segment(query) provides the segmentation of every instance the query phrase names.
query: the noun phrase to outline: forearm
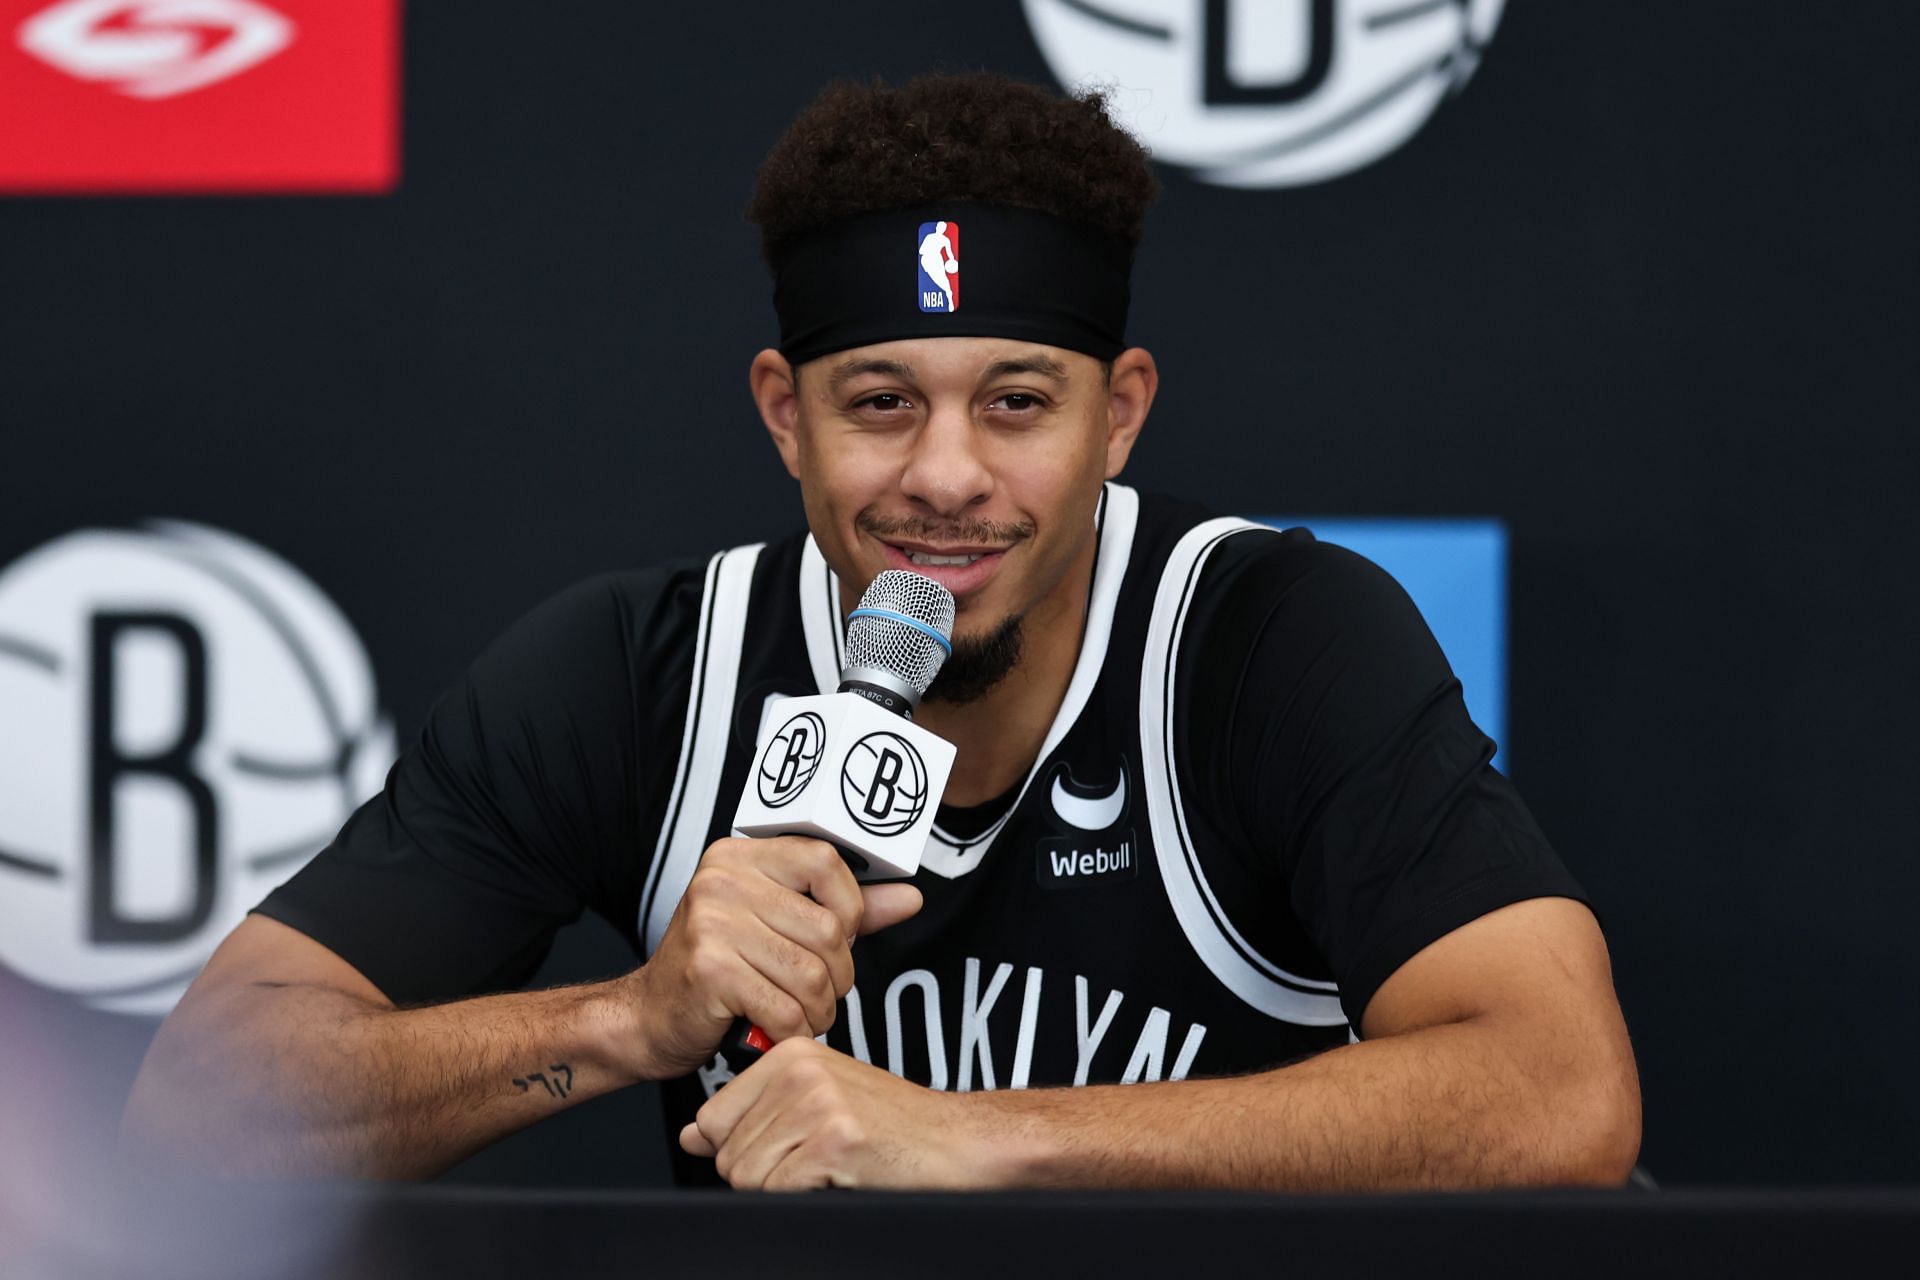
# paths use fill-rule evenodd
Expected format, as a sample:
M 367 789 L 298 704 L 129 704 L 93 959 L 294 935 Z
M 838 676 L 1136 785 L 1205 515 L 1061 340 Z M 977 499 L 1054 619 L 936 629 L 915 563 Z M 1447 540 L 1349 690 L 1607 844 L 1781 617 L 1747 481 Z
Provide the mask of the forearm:
M 1008 1186 L 1219 1187 L 1330 1191 L 1580 1183 L 1619 1184 L 1631 1169 L 1639 1141 L 1639 1103 L 1630 1068 L 1583 1058 L 1579 1046 L 1563 1042 L 1556 1051 L 1516 1050 L 1519 1038 L 1471 1020 L 1342 1047 L 1284 1068 L 1242 1078 L 972 1095 L 995 1180 Z
M 130 1098 L 123 1133 L 129 1149 L 221 1173 L 417 1178 L 432 1176 L 494 1141 L 562 1109 L 634 1082 L 616 1060 L 609 1028 L 621 988 L 612 982 L 549 990 L 492 996 L 421 1008 L 394 1011 L 321 986 L 243 984 L 216 991 L 168 1020 L 157 1037 Z

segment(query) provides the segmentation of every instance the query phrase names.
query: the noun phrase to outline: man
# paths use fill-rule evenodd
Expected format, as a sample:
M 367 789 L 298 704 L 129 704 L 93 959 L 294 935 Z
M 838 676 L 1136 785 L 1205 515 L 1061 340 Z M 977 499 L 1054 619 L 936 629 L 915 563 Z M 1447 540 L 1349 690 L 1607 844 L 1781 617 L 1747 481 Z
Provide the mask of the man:
M 805 505 L 809 533 L 692 565 L 613 574 L 566 591 L 506 633 L 441 703 L 378 797 L 228 939 L 159 1034 L 128 1106 L 130 1140 L 232 1169 L 425 1177 L 550 1112 L 644 1079 L 661 1080 L 680 1177 L 750 1187 L 1226 1186 L 1321 1189 L 1622 1181 L 1640 1138 L 1637 1080 L 1596 922 L 1466 715 L 1457 682 L 1404 593 L 1368 562 L 1304 533 L 1257 530 L 1116 484 L 1159 385 L 1152 356 L 1123 342 L 1129 268 L 1155 184 L 1143 153 L 1093 97 L 1058 98 L 995 76 L 829 89 L 764 163 L 752 208 L 774 271 L 782 344 L 751 362 L 752 396 Z M 877 572 L 912 567 L 956 594 L 955 651 L 918 716 L 959 752 L 917 884 L 862 886 L 818 840 L 726 838 L 763 712 L 774 699 L 836 687 L 844 615 Z M 588 908 L 624 931 L 645 963 L 607 982 L 521 993 L 556 929 Z M 925 307 L 917 246 L 943 221 L 955 246 L 950 307 Z M 734 1017 L 751 1017 L 778 1043 L 741 1072 L 713 1054 Z

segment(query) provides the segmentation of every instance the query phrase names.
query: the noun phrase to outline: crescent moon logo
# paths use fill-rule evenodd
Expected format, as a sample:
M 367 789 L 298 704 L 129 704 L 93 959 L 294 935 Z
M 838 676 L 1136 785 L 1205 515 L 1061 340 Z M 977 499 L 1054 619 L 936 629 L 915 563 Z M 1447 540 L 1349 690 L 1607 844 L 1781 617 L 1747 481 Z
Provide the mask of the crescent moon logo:
M 1065 785 L 1072 777 L 1071 770 L 1063 765 L 1053 778 L 1051 789 L 1051 803 L 1056 814 L 1065 825 L 1089 832 L 1106 831 L 1118 824 L 1126 809 L 1127 795 L 1127 774 L 1123 763 L 1113 789 L 1107 795 L 1090 798 L 1070 794 Z

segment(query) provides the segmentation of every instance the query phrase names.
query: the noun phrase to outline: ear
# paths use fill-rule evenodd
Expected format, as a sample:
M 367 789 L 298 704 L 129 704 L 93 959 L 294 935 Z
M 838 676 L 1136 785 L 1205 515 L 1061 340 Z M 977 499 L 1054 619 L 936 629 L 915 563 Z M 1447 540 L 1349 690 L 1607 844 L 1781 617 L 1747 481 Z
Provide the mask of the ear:
M 1123 470 L 1146 419 L 1157 391 L 1158 379 L 1157 367 L 1151 354 L 1143 348 L 1133 347 L 1124 351 L 1114 360 L 1108 390 L 1108 425 L 1105 476 L 1112 480 Z
M 799 479 L 798 404 L 795 372 L 789 362 L 775 349 L 764 349 L 757 354 L 750 367 L 750 389 L 764 423 L 786 468 L 794 478 Z

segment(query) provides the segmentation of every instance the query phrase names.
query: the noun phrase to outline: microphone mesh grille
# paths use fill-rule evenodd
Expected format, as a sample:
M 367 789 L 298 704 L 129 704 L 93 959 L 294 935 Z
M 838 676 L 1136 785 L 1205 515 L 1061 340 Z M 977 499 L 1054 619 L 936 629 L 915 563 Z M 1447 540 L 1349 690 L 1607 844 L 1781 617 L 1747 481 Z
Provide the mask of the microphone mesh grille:
M 946 659 L 947 651 L 926 634 L 895 620 L 867 616 L 850 619 L 846 632 L 846 663 L 849 668 L 867 668 L 890 672 L 910 685 L 923 696 Z M 932 579 L 906 570 L 890 569 L 882 572 L 862 595 L 858 607 L 894 611 L 934 628 L 942 637 L 951 637 L 956 607 L 950 591 Z

